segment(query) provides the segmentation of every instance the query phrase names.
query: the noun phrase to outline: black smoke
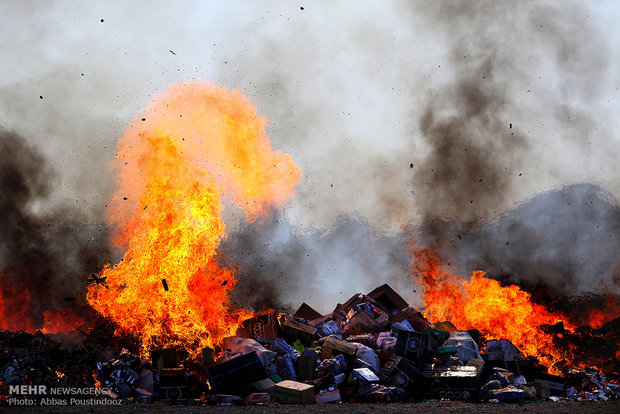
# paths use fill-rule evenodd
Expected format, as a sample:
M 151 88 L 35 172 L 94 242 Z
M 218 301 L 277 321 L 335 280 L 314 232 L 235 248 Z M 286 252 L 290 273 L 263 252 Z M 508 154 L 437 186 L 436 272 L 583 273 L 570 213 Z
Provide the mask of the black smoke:
M 30 315 L 35 326 L 42 326 L 44 312 L 64 309 L 68 306 L 79 306 L 85 303 L 85 288 L 88 283 L 87 278 L 91 272 L 96 272 L 112 256 L 107 244 L 107 233 L 102 224 L 94 224 L 80 221 L 77 212 L 69 206 L 55 211 L 46 211 L 41 207 L 48 198 L 53 196 L 51 186 L 55 173 L 44 157 L 21 136 L 15 133 L 2 131 L 0 135 L 0 230 L 0 292 L 5 300 L 22 293 L 24 289 L 28 290 Z M 12 321 L 11 326 L 19 326 L 18 322 Z

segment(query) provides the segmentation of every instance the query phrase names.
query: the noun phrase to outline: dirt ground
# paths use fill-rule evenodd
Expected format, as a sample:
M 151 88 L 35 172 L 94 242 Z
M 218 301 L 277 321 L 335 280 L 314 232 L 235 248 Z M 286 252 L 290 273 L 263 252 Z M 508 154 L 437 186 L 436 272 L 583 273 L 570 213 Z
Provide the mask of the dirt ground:
M 227 407 L 205 406 L 177 406 L 158 403 L 150 405 L 136 404 L 128 404 L 116 407 L 59 407 L 55 406 L 45 407 L 1 407 L 0 412 L 10 414 L 43 413 L 65 413 L 114 414 L 121 413 L 144 414 L 168 414 L 172 413 L 191 414 L 222 414 L 227 413 L 260 414 L 370 414 L 428 413 L 435 414 L 504 413 L 547 413 L 551 414 L 574 413 L 596 413 L 615 414 L 620 413 L 620 400 L 604 402 L 538 402 L 521 405 L 517 404 L 494 404 L 451 402 L 428 402 L 408 404 L 343 404 L 299 406 L 291 405 L 284 405 L 264 407 Z

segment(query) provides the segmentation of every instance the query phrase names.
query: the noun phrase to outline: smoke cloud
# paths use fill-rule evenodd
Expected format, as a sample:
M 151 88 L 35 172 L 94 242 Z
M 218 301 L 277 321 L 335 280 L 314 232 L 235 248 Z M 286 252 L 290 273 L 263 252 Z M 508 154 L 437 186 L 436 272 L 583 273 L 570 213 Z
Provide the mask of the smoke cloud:
M 28 1 L 0 5 L 4 21 L 0 33 L 6 64 L 0 68 L 0 125 L 22 135 L 11 144 L 38 149 L 56 175 L 43 174 L 21 197 L 29 207 L 15 210 L 25 234 L 42 233 L 31 245 L 46 246 L 44 253 L 62 244 L 44 222 L 60 214 L 71 199 L 71 214 L 82 224 L 60 227 L 81 240 L 85 228 L 99 228 L 114 183 L 106 168 L 114 156 L 114 143 L 136 111 L 147 103 L 150 95 L 176 81 L 200 77 L 241 91 L 257 103 L 260 113 L 272 120 L 268 133 L 274 147 L 291 154 L 304 173 L 294 201 L 261 232 L 250 224 L 230 233 L 220 249 L 239 266 L 239 292 L 252 292 L 253 303 L 294 303 L 319 297 L 330 304 L 357 291 L 365 291 L 387 280 L 400 286 L 405 296 L 414 288 L 402 280 L 407 273 L 404 229 L 407 225 L 421 242 L 445 241 L 445 257 L 468 271 L 477 266 L 504 280 L 539 286 L 546 280 L 551 287 L 566 279 L 571 290 L 613 281 L 615 240 L 590 233 L 594 221 L 613 234 L 620 183 L 614 168 L 620 152 L 620 142 L 615 138 L 617 105 L 618 8 L 600 2 L 500 1 L 436 1 L 367 3 L 307 1 L 304 7 L 287 2 L 248 2 L 241 8 L 230 3 L 108 2 L 98 5 L 64 2 L 46 8 Z M 594 197 L 590 209 L 575 208 L 580 197 Z M 572 227 L 592 236 L 562 239 L 562 234 L 573 234 Z M 529 233 L 528 220 L 547 230 Z M 573 208 L 559 208 L 566 197 Z M 518 244 L 516 235 L 533 238 Z M 566 273 L 567 262 L 579 269 Z M 587 239 L 601 244 L 591 249 Z
M 42 327 L 45 312 L 63 309 L 85 303 L 84 295 L 88 277 L 91 272 L 96 272 L 111 253 L 107 246 L 107 234 L 103 225 L 86 225 L 76 220 L 77 214 L 74 208 L 67 206 L 62 210 L 50 211 L 41 208 L 41 203 L 51 196 L 50 184 L 55 174 L 43 156 L 32 147 L 26 144 L 26 140 L 16 133 L 0 131 L 0 226 L 2 233 L 0 240 L 0 300 L 13 313 L 15 326 L 19 329 L 30 324 L 35 327 Z M 26 318 L 30 317 L 31 321 L 16 319 L 19 311 Z
M 269 223 L 260 223 L 260 230 L 253 224 L 245 224 L 226 238 L 220 246 L 220 253 L 238 266 L 237 275 L 238 282 L 232 298 L 236 303 L 254 308 L 271 307 L 293 311 L 304 301 L 323 313 L 330 313 L 337 302 L 343 302 L 355 293 L 367 293 L 377 286 L 377 282 L 388 283 L 404 295 L 413 294 L 413 283 L 407 275 L 409 260 L 406 244 L 406 234 L 402 232 L 388 233 L 377 228 L 358 215 L 339 216 L 328 230 L 309 229 L 301 230 L 295 227 L 282 214 L 275 214 Z

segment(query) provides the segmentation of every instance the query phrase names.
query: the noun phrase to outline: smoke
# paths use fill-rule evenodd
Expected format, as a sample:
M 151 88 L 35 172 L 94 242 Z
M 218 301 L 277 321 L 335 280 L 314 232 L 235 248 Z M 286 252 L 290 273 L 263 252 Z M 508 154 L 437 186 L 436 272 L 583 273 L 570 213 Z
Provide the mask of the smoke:
M 0 226 L 2 233 L 0 240 L 0 301 L 12 308 L 17 308 L 28 311 L 34 327 L 42 327 L 45 311 L 57 311 L 85 302 L 84 294 L 89 274 L 96 271 L 111 254 L 107 246 L 107 234 L 103 225 L 88 225 L 78 220 L 79 214 L 70 205 L 55 211 L 42 210 L 41 205 L 51 195 L 50 184 L 55 174 L 45 158 L 16 133 L 0 131 Z M 31 322 L 27 320 L 12 320 L 16 328 L 29 326 Z
M 590 184 L 575 184 L 534 196 L 490 222 L 476 228 L 466 228 L 453 222 L 437 220 L 419 228 L 420 234 L 435 234 L 435 239 L 427 238 L 426 243 L 431 246 L 440 246 L 442 257 L 461 272 L 470 273 L 475 270 L 484 270 L 492 277 L 504 283 L 516 284 L 540 298 L 578 296 L 586 292 L 601 294 L 620 293 L 620 285 L 618 281 L 620 241 L 620 206 L 609 192 Z
M 597 128 L 597 119 L 601 114 L 594 111 L 609 72 L 608 44 L 601 31 L 584 17 L 584 10 L 577 6 L 558 9 L 553 3 L 535 2 L 437 2 L 425 10 L 438 26 L 438 30 L 451 32 L 451 64 L 456 68 L 454 78 L 432 93 L 418 126 L 429 149 L 414 178 L 414 186 L 426 195 L 417 200 L 424 213 L 425 221 L 416 231 L 418 240 L 440 249 L 445 260 L 466 274 L 476 270 L 483 270 L 504 283 L 515 283 L 539 297 L 562 295 L 566 297 L 612 288 L 620 263 L 615 257 L 620 247 L 617 237 L 620 221 L 620 207 L 611 193 L 590 182 L 591 160 L 607 158 L 599 149 L 608 148 L 603 128 Z M 573 165 L 572 176 L 565 175 L 569 164 Z M 566 185 L 567 180 L 587 183 Z
M 6 19 L 0 30 L 7 62 L 0 77 L 0 114 L 3 124 L 20 133 L 44 152 L 56 171 L 44 194 L 35 196 L 25 217 L 50 234 L 40 214 L 61 211 L 68 199 L 80 199 L 72 211 L 98 224 L 113 185 L 105 171 L 114 154 L 114 142 L 137 109 L 146 104 L 149 95 L 175 81 L 199 77 L 243 91 L 272 122 L 268 134 L 274 147 L 291 154 L 305 175 L 289 208 L 261 233 L 250 225 L 229 235 L 222 248 L 239 264 L 239 291 L 257 290 L 256 279 L 268 294 L 255 294 L 256 301 L 269 303 L 275 291 L 280 303 L 298 303 L 301 298 L 347 295 L 384 282 L 386 275 L 400 274 L 403 256 L 389 247 L 372 250 L 370 240 L 386 246 L 403 245 L 402 228 L 407 224 L 422 225 L 416 234 L 423 241 L 447 240 L 450 260 L 469 268 L 477 266 L 512 280 L 543 280 L 541 275 L 499 263 L 544 249 L 548 256 L 533 255 L 549 271 L 563 271 L 563 264 L 549 265 L 563 255 L 548 255 L 559 237 L 540 238 L 538 250 L 524 240 L 524 248 L 496 251 L 482 241 L 484 235 L 496 241 L 511 230 L 498 225 L 518 207 L 572 188 L 571 183 L 590 183 L 618 199 L 620 184 L 614 167 L 620 152 L 620 142 L 614 138 L 617 91 L 616 11 L 593 2 L 500 1 L 396 1 L 383 4 L 307 1 L 303 8 L 287 2 L 246 3 L 243 8 L 225 3 L 167 4 L 112 2 L 97 7 L 68 2 L 42 8 L 35 1 L 0 6 Z M 579 269 L 601 269 L 608 283 L 612 263 L 586 253 Z M 567 276 L 574 287 L 588 285 L 584 275 L 547 276 L 551 285 Z M 579 228 L 590 228 L 591 220 L 562 209 Z M 562 220 L 547 220 L 552 235 L 560 235 Z M 603 252 L 613 251 L 616 242 L 597 238 Z M 476 235 L 481 252 L 463 246 Z M 587 243 L 579 241 L 570 251 L 582 253 Z M 237 246 L 245 253 L 232 257 Z M 494 225 L 498 232 L 483 233 Z
M 226 238 L 220 246 L 220 254 L 238 266 L 237 275 L 238 282 L 233 293 L 233 302 L 259 310 L 264 306 L 293 311 L 304 301 L 320 312 L 329 313 L 337 302 L 343 302 L 356 293 L 367 293 L 380 284 L 387 283 L 404 295 L 413 295 L 413 283 L 408 277 L 409 259 L 406 247 L 406 235 L 402 232 L 391 233 L 380 230 L 358 215 L 339 216 L 327 230 L 310 229 L 304 230 L 295 227 L 281 214 L 275 214 L 269 223 L 261 223 L 259 231 L 255 224 L 245 224 Z
M 497 211 L 497 206 L 505 205 L 515 173 L 515 167 L 524 156 L 528 145 L 524 137 L 511 131 L 512 124 L 502 123 L 500 114 L 504 109 L 505 99 L 493 77 L 495 69 L 492 61 L 487 61 L 479 68 L 458 81 L 442 98 L 432 100 L 420 122 L 420 128 L 431 149 L 430 153 L 422 162 L 414 179 L 414 187 L 423 188 L 428 197 L 417 199 L 426 217 L 454 214 L 461 222 L 472 223 L 483 221 Z M 441 116 L 438 112 L 452 110 L 456 115 Z

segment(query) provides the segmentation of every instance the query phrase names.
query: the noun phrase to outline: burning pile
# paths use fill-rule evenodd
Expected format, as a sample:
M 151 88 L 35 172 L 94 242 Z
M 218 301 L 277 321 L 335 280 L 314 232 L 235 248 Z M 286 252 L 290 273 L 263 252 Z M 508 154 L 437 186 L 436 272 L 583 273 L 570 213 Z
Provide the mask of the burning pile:
M 46 334 L 5 333 L 1 340 L 0 379 L 1 386 L 24 384 L 79 384 L 106 389 L 102 397 L 117 401 L 133 399 L 148 402 L 158 398 L 166 401 L 228 404 L 244 401 L 249 404 L 334 402 L 347 401 L 414 401 L 431 398 L 519 401 L 544 398 L 605 399 L 617 396 L 617 386 L 608 383 L 604 375 L 617 375 L 617 367 L 587 368 L 582 339 L 610 342 L 608 357 L 617 358 L 619 322 L 599 314 L 585 330 L 564 314 L 543 307 L 517 286 L 504 286 L 476 271 L 468 281 L 451 274 L 434 253 L 411 244 L 412 272 L 423 288 L 424 313 L 418 312 L 386 284 L 365 295 L 358 294 L 323 316 L 304 303 L 295 314 L 280 314 L 270 309 L 246 309 L 232 304 L 229 294 L 235 289 L 237 266 L 217 251 L 227 232 L 222 213 L 225 205 L 228 218 L 260 223 L 292 197 L 302 174 L 289 155 L 273 150 L 264 130 L 266 121 L 242 94 L 199 81 L 173 85 L 168 92 L 159 96 L 131 123 L 119 141 L 114 167 L 118 175 L 117 191 L 110 201 L 108 215 L 112 243 L 123 255 L 121 261 L 92 275 L 87 292 L 88 303 L 114 330 L 115 344 L 81 348 L 73 371 L 69 370 L 68 354 Z M 28 290 L 0 284 L 0 312 L 14 317 L 1 323 L 6 329 L 35 331 L 38 327 L 28 319 Z M 77 326 L 80 344 L 97 334 L 80 314 L 67 313 L 68 319 L 46 314 L 44 333 L 69 331 Z M 54 381 L 31 376 L 37 362 L 23 357 L 25 348 L 53 349 L 57 358 L 44 375 L 55 375 Z M 23 303 L 5 300 L 15 294 Z
M 97 335 L 112 335 L 102 329 L 81 332 L 84 346 L 68 352 L 48 335 L 5 332 L 2 337 L 3 346 L 0 363 L 0 380 L 3 384 L 3 394 L 8 398 L 7 387 L 18 384 L 44 384 L 51 387 L 94 386 L 102 390 L 98 398 L 118 402 L 139 401 L 148 404 L 158 399 L 171 403 L 232 405 L 237 404 L 263 405 L 275 402 L 301 404 L 339 402 L 409 402 L 432 399 L 477 400 L 496 402 L 521 402 L 525 400 L 606 400 L 620 396 L 620 388 L 597 369 L 566 364 L 559 375 L 551 375 L 539 359 L 527 355 L 508 339 L 486 339 L 477 329 L 459 330 L 449 320 L 432 323 L 386 284 L 365 295 L 358 293 L 326 315 L 321 315 L 304 302 L 294 314 L 279 314 L 272 310 L 243 321 L 235 335 L 223 339 L 217 346 L 202 348 L 202 359 L 196 359 L 182 347 L 152 350 L 147 358 L 142 358 L 121 347 L 133 345 L 130 337 L 106 345 Z M 562 332 L 549 336 L 552 345 L 563 338 Z M 606 332 L 602 330 L 590 335 L 590 341 Z M 614 336 L 606 339 L 619 340 L 617 327 Z M 115 359 L 102 356 L 116 354 Z
M 252 222 L 270 213 L 270 209 L 277 208 L 292 194 L 301 174 L 289 156 L 272 150 L 264 130 L 265 120 L 256 114 L 256 108 L 239 93 L 202 82 L 173 85 L 167 94 L 157 97 L 128 128 L 119 142 L 115 166 L 119 174 L 118 190 L 111 201 L 109 219 L 114 227 L 113 244 L 126 252 L 121 262 L 112 267 L 107 265 L 100 276 L 106 282 L 90 285 L 87 301 L 99 312 L 115 322 L 123 330 L 140 338 L 143 353 L 160 346 L 181 346 L 195 353 L 204 346 L 213 346 L 226 336 L 231 335 L 242 320 L 252 315 L 250 310 L 232 308 L 227 295 L 235 285 L 234 264 L 225 269 L 219 266 L 215 251 L 226 232 L 221 214 L 223 198 L 235 203 Z

